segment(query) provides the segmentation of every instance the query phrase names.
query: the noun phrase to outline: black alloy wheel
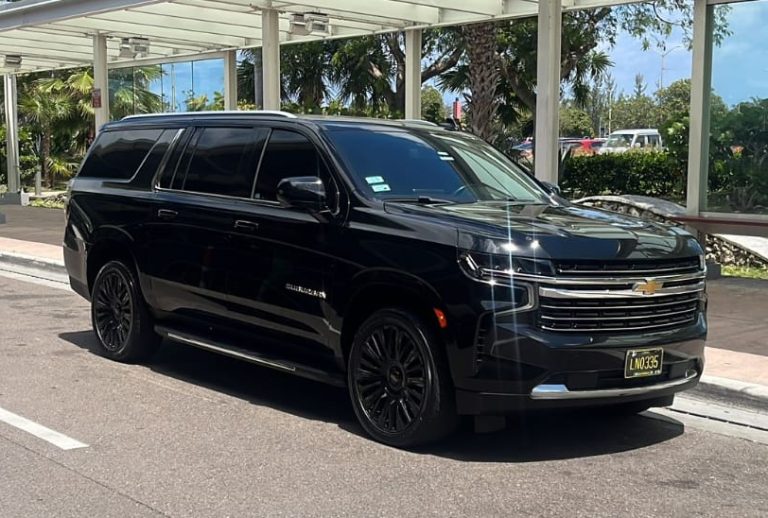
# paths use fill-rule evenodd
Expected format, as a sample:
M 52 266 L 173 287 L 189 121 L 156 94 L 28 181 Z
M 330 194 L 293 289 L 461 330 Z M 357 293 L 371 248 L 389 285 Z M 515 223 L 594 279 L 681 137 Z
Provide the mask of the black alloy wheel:
M 425 402 L 427 376 L 428 372 L 425 368 L 424 359 L 413 339 L 401 328 L 393 324 L 377 327 L 363 342 L 360 359 L 354 374 L 357 396 L 360 404 L 369 420 L 383 433 L 401 433 L 413 424 L 415 418 L 423 413 Z
M 431 441 L 450 433 L 455 425 L 456 418 L 448 375 L 432 330 L 413 315 L 399 310 L 381 310 L 372 315 L 360 328 L 353 343 L 350 355 L 348 377 L 350 393 L 356 415 L 368 433 L 381 442 L 396 446 L 407 447 Z
M 91 294 L 92 306 L 91 314 L 93 327 L 97 337 L 101 352 L 106 357 L 123 362 L 137 362 L 145 360 L 155 352 L 160 343 L 160 337 L 154 332 L 153 321 L 141 294 L 134 272 L 121 261 L 110 261 L 101 268 L 94 281 Z
M 112 269 L 106 272 L 93 295 L 94 313 L 94 325 L 99 338 L 103 346 L 110 351 L 118 351 L 124 347 L 130 333 L 133 319 L 132 299 L 128 281 L 118 269 Z

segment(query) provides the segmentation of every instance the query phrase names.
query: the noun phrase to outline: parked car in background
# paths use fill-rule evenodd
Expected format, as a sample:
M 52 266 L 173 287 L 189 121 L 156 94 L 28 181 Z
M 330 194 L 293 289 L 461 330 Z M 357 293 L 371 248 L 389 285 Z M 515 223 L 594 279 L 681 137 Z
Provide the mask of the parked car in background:
M 660 150 L 663 144 L 659 131 L 656 129 L 628 129 L 616 131 L 611 133 L 600 149 L 600 154 L 609 153 L 618 153 L 625 152 L 631 149 Z

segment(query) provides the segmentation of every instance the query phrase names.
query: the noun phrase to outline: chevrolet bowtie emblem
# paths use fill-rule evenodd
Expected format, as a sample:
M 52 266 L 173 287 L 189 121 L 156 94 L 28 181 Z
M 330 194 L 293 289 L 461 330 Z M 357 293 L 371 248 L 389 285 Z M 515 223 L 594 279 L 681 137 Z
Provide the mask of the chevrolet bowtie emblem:
M 639 282 L 634 284 L 632 288 L 634 292 L 642 293 L 644 295 L 653 295 L 663 287 L 663 282 L 652 279 L 643 282 Z

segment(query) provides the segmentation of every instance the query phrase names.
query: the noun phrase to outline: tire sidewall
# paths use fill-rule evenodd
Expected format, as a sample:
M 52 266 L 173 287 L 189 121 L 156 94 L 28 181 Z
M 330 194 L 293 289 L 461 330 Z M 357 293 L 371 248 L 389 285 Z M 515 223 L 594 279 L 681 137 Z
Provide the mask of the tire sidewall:
M 425 429 L 431 419 L 439 416 L 442 410 L 441 405 L 445 395 L 440 387 L 444 386 L 433 349 L 438 343 L 433 334 L 422 322 L 407 312 L 393 309 L 379 310 L 364 321 L 355 334 L 347 363 L 347 380 L 351 402 L 358 421 L 368 434 L 378 441 L 395 447 L 406 447 L 424 442 Z M 371 422 L 366 412 L 360 405 L 354 374 L 362 353 L 361 346 L 372 330 L 384 324 L 395 324 L 400 326 L 412 336 L 424 360 L 425 366 L 425 396 L 426 402 L 421 413 L 405 431 L 398 433 L 387 433 L 382 431 Z

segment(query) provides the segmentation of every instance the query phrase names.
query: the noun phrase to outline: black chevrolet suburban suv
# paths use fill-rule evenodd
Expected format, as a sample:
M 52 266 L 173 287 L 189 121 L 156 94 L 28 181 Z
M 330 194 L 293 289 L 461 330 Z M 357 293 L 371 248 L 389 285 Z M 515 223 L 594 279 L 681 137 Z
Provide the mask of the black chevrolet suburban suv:
M 503 155 L 474 136 L 418 122 L 296 116 L 279 112 L 224 112 L 130 117 L 104 126 L 71 185 L 63 247 L 72 289 L 92 302 L 92 323 L 104 356 L 129 363 L 149 358 L 163 338 L 348 389 L 352 405 L 363 428 L 380 442 L 405 447 L 434 440 L 453 431 L 460 415 L 497 416 L 529 409 L 597 407 L 628 413 L 670 404 L 675 393 L 693 387 L 701 377 L 706 323 L 705 264 L 699 242 L 682 229 L 571 204 L 518 168 Z

